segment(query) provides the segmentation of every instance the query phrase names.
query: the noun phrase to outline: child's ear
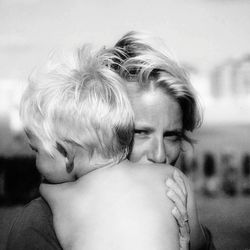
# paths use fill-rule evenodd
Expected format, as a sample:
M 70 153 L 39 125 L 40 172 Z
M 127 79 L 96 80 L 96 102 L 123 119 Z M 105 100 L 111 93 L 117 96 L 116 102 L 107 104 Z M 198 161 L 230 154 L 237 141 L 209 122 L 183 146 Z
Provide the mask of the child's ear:
M 56 147 L 59 152 L 66 158 L 66 169 L 67 173 L 71 173 L 73 171 L 74 167 L 74 157 L 72 156 L 72 152 L 69 151 L 71 151 L 70 148 L 67 148 L 67 149 L 62 145 L 58 142 L 56 142 Z
M 68 155 L 67 150 L 58 142 L 56 142 L 56 149 L 65 157 L 69 156 Z
M 73 171 L 74 167 L 74 158 L 68 159 L 70 158 L 66 158 L 66 167 L 67 173 L 71 173 Z

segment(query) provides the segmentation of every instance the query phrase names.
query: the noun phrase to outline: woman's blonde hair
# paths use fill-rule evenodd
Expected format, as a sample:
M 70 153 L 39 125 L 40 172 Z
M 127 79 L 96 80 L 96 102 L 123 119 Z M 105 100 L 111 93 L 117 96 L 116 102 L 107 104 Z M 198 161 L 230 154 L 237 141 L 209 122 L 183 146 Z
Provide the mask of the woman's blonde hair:
M 95 151 L 106 158 L 114 158 L 119 161 L 127 156 L 133 136 L 133 112 L 121 79 L 110 67 L 115 61 L 115 53 L 106 49 L 102 49 L 96 52 L 88 44 L 78 49 L 73 59 L 66 62 L 57 62 L 49 61 L 46 71 L 37 73 L 30 78 L 29 83 L 22 97 L 20 108 L 20 113 L 25 128 L 35 134 L 41 141 L 45 149 L 48 153 L 52 154 L 53 149 L 58 142 L 63 145 L 65 143 L 71 143 L 79 145 L 88 150 L 91 155 Z
M 117 58 L 117 64 L 114 64 L 113 68 L 124 80 L 130 84 L 132 82 L 137 85 L 137 91 L 148 91 L 153 89 L 159 89 L 167 95 L 169 95 L 175 99 L 181 107 L 183 120 L 183 138 L 191 142 L 191 139 L 186 135 L 186 131 L 191 131 L 200 126 L 202 119 L 201 109 L 194 90 L 191 84 L 188 76 L 184 69 L 180 66 L 166 48 L 165 44 L 161 41 L 145 33 L 131 31 L 126 34 L 117 42 L 115 46 L 118 50 L 115 50 Z

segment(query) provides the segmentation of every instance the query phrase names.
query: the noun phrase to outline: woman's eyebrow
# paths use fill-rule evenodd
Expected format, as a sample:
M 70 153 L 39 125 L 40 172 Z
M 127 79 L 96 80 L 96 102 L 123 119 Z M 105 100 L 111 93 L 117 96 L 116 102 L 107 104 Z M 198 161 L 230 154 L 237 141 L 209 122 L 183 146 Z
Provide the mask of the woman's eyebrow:
M 179 130 L 177 129 L 173 130 L 166 131 L 164 132 L 164 136 L 183 136 L 183 132 L 180 128 Z

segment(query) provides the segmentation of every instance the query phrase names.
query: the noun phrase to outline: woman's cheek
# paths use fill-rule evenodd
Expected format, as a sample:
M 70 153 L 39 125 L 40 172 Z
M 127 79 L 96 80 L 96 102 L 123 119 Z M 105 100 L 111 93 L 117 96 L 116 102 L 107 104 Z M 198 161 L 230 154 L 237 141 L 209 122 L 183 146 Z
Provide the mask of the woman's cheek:
M 175 164 L 179 157 L 181 150 L 181 144 L 180 142 L 172 143 L 166 143 L 165 141 L 165 149 L 167 157 L 167 163 L 169 163 L 171 165 L 175 165 Z
M 134 142 L 131 153 L 129 155 L 129 157 L 128 157 L 130 161 L 135 162 L 140 162 L 143 158 L 143 157 L 146 153 L 145 147 L 141 141 L 135 139 Z

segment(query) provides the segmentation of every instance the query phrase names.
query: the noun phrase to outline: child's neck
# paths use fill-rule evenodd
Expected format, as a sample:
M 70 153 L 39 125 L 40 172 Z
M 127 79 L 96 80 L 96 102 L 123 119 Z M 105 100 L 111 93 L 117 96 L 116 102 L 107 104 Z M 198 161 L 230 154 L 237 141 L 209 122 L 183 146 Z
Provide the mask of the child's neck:
M 102 157 L 100 154 L 94 153 L 90 159 L 89 162 L 89 166 L 87 169 L 83 170 L 82 171 L 82 167 L 79 163 L 79 165 L 76 172 L 76 178 L 78 179 L 90 173 L 99 169 L 114 167 L 112 166 L 117 165 L 120 163 L 117 159 L 113 158 L 109 158 L 109 159 Z

